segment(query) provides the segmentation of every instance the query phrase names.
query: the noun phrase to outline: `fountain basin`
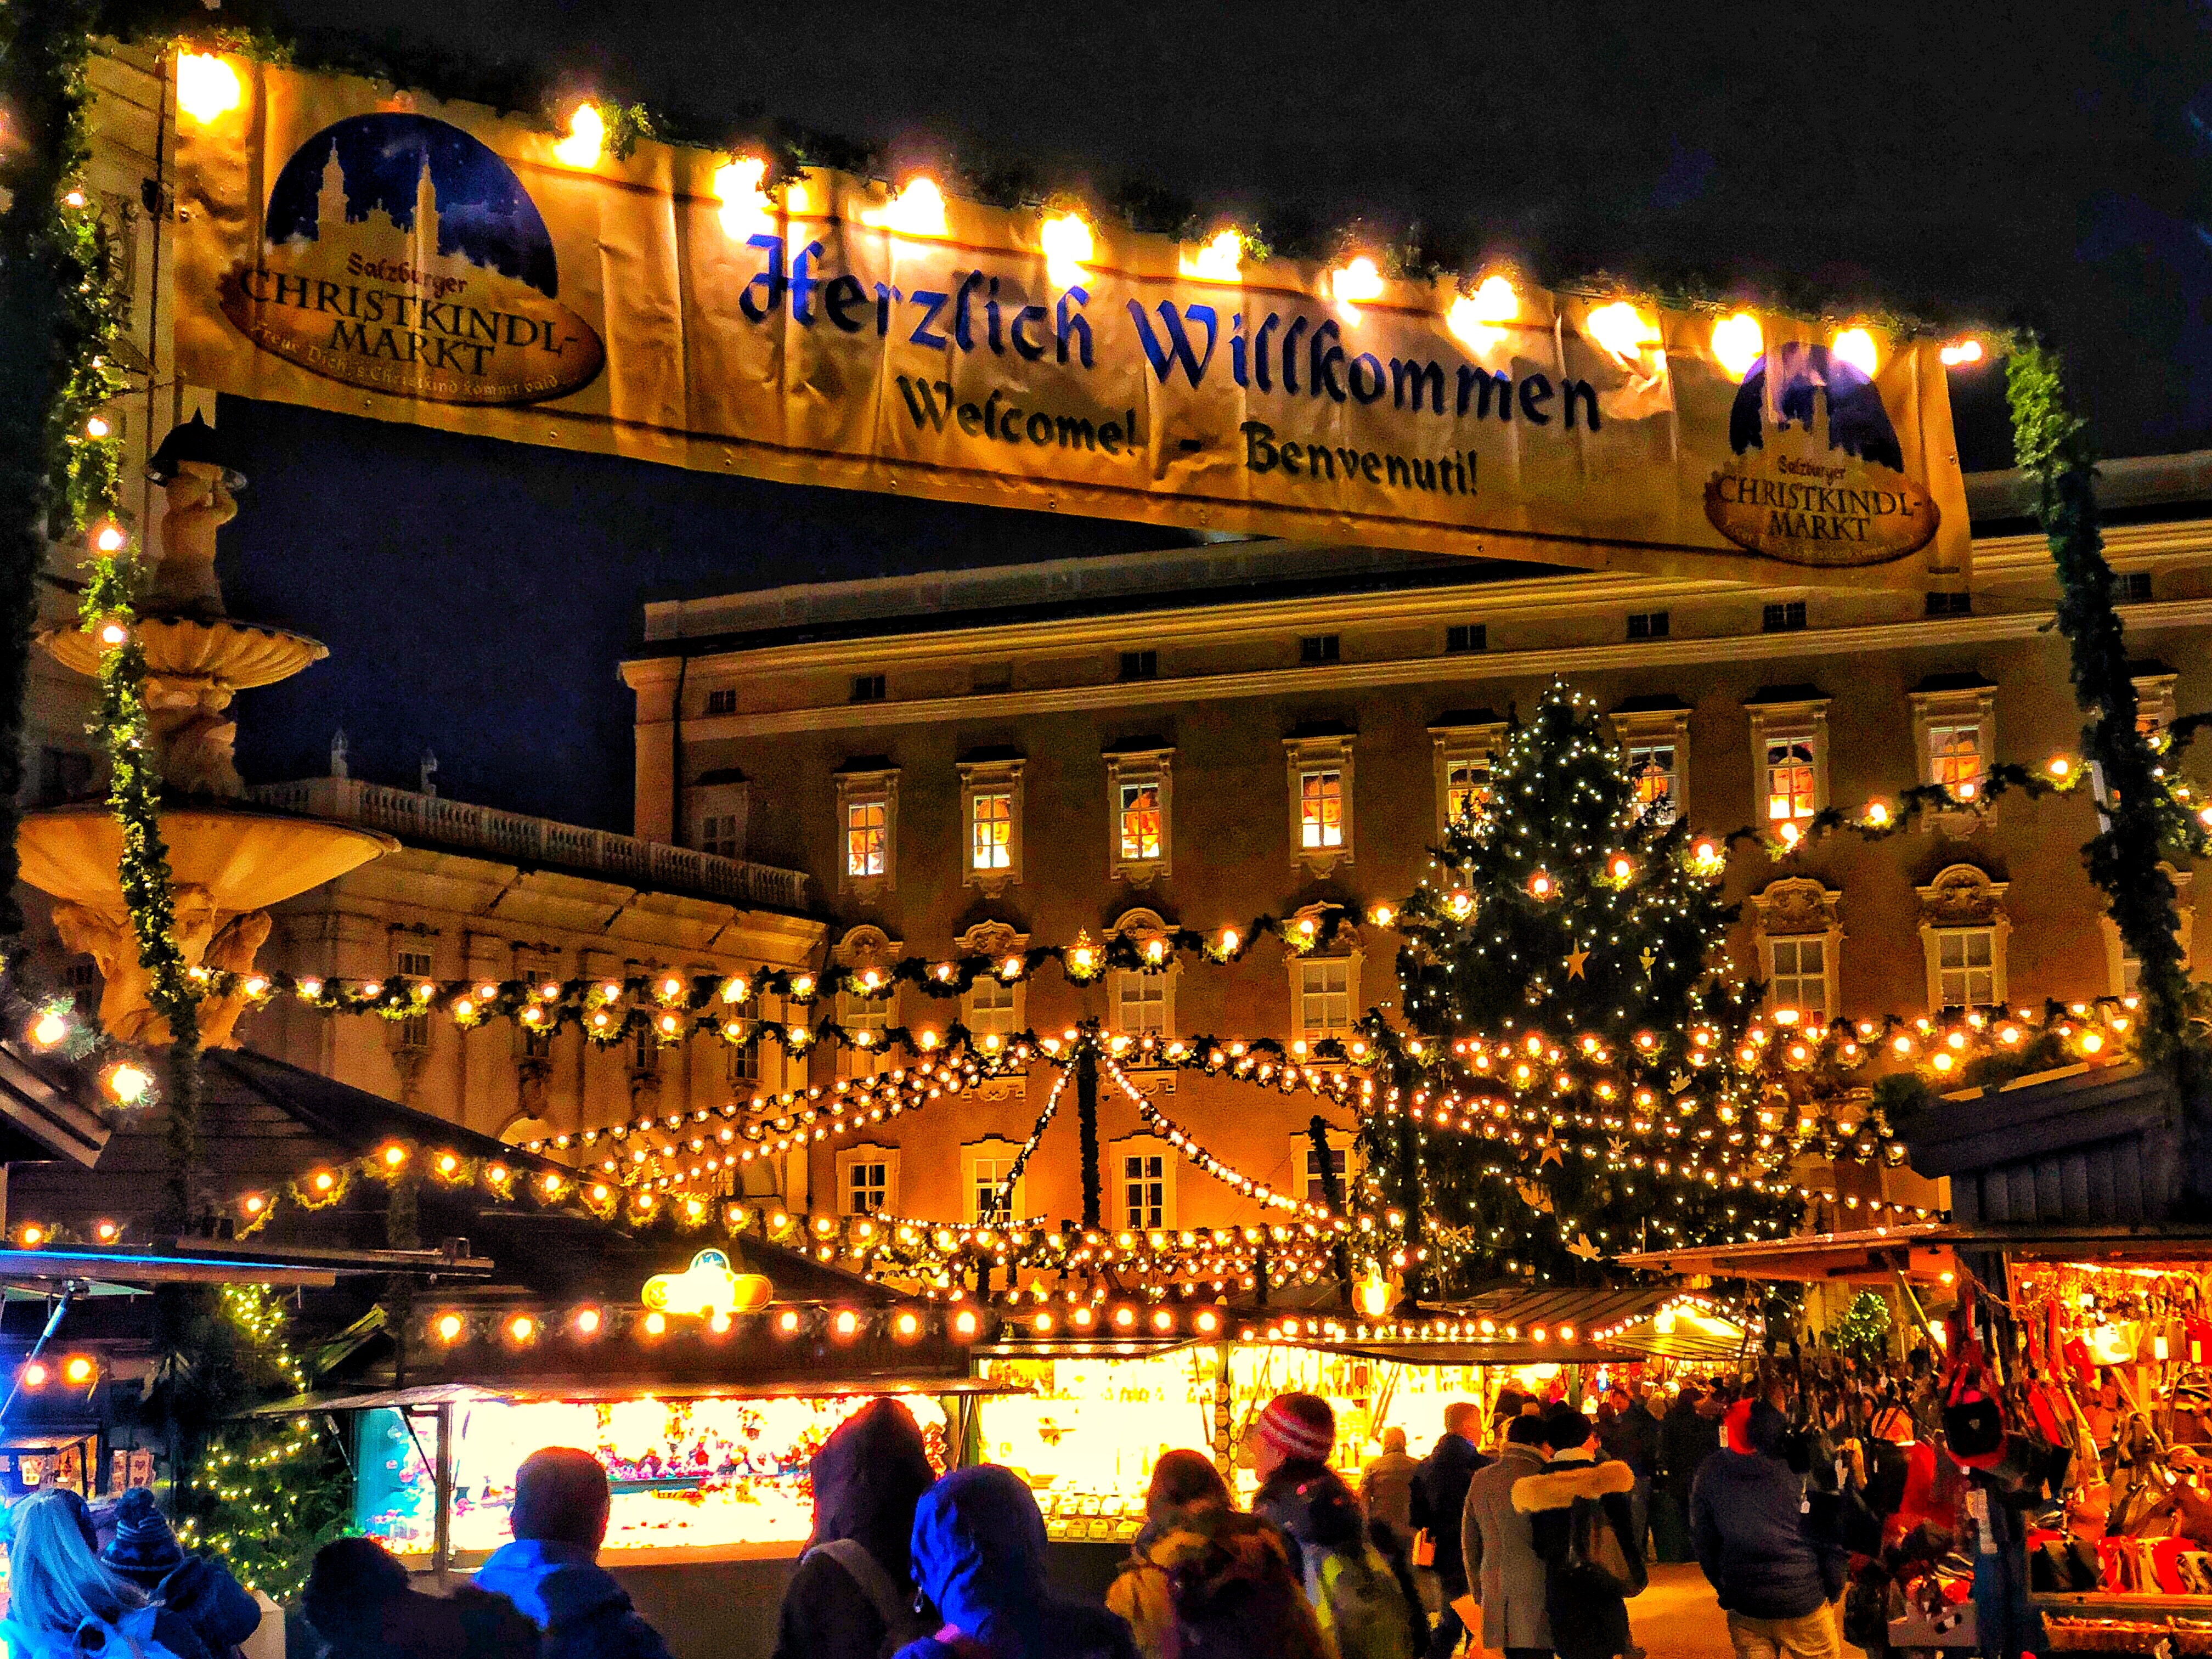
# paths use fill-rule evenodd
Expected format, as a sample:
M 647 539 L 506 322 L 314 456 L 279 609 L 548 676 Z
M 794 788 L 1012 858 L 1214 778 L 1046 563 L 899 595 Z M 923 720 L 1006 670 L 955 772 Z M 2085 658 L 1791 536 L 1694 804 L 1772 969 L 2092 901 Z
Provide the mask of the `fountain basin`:
M 327 647 L 316 640 L 289 630 L 218 618 L 150 617 L 139 619 L 134 627 L 143 647 L 149 677 L 198 683 L 232 691 L 268 685 L 293 676 L 328 654 Z M 72 624 L 40 629 L 37 639 L 62 665 L 80 674 L 96 678 L 105 648 L 94 635 Z

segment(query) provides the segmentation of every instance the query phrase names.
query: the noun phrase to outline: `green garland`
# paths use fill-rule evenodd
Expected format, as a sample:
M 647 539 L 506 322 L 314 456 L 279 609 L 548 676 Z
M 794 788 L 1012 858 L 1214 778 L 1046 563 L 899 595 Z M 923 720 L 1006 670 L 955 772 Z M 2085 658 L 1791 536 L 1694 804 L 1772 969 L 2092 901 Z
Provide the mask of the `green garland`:
M 2174 885 L 2160 864 L 2168 848 L 2192 848 L 2201 842 L 2201 827 L 2175 796 L 2166 763 L 2202 722 L 2179 722 L 2163 755 L 2139 729 L 2137 700 L 2129 670 L 2123 627 L 2113 605 L 2113 574 L 2103 554 L 2095 493 L 2096 459 L 2084 422 L 2067 408 L 2059 358 L 2036 341 L 2015 341 L 2006 362 L 2017 465 L 2038 489 L 2037 514 L 2051 546 L 2060 588 L 2056 621 L 2071 647 L 2071 674 L 2078 701 L 2088 718 L 2083 734 L 2085 753 L 2100 768 L 2106 793 L 2101 831 L 2083 848 L 2090 878 L 2106 893 L 2120 939 L 2141 964 L 2140 988 L 2147 1014 L 2148 1054 L 2177 1056 L 2203 1034 L 2196 1026 L 2203 994 L 2191 987 L 2182 960 Z

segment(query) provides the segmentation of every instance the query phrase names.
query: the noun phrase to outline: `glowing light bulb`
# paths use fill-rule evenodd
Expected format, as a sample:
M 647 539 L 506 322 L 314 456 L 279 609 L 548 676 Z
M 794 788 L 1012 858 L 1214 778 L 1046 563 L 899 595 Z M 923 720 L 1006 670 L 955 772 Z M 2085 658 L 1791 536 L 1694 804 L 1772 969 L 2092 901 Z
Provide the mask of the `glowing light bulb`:
M 1831 356 L 1851 365 L 1870 378 L 1876 373 L 1879 358 L 1877 348 L 1870 331 L 1863 327 L 1855 326 L 1838 331 L 1832 338 L 1830 348 Z
M 1079 216 L 1070 212 L 1044 221 L 1040 228 L 1040 245 L 1046 257 L 1048 280 L 1065 289 L 1079 285 L 1085 277 L 1084 267 L 1095 257 L 1095 240 L 1091 227 Z
M 1602 349 L 1624 366 L 1638 362 L 1645 349 L 1659 345 L 1661 338 L 1656 322 L 1645 317 L 1629 301 L 1619 301 L 1593 309 L 1585 319 L 1583 331 Z
M 72 1386 L 82 1387 L 88 1385 L 94 1379 L 96 1370 L 94 1362 L 88 1356 L 78 1355 L 69 1358 L 64 1364 L 64 1380 Z
M 1348 320 L 1357 320 L 1357 304 L 1376 299 L 1383 293 L 1383 280 L 1373 259 L 1363 254 L 1352 258 L 1346 265 L 1329 273 L 1330 295 Z
M 1472 294 L 1455 296 L 1446 315 L 1447 327 L 1452 334 L 1480 353 L 1488 351 L 1504 337 L 1506 330 L 1498 325 L 1513 320 L 1520 315 L 1520 300 L 1510 282 L 1502 275 L 1493 275 L 1485 279 Z
M 91 540 L 95 550 L 102 554 L 112 555 L 121 550 L 127 544 L 127 535 L 121 526 L 112 520 L 103 520 L 94 527 Z
M 595 1335 L 601 1328 L 603 1315 L 595 1308 L 586 1307 L 578 1311 L 572 1321 L 573 1328 L 579 1335 L 586 1337 Z
M 239 106 L 244 96 L 238 72 L 221 56 L 191 52 L 180 53 L 177 61 L 177 84 L 179 107 L 202 125 L 211 122 Z
M 943 194 L 935 182 L 924 174 L 910 179 L 884 208 L 864 210 L 860 217 L 865 225 L 883 228 L 898 235 L 917 238 L 945 238 L 949 233 Z
M 465 1328 L 465 1322 L 458 1313 L 447 1312 L 440 1316 L 434 1323 L 434 1330 L 440 1340 L 449 1344 L 459 1340 Z
M 52 1048 L 63 1041 L 69 1033 L 69 1023 L 56 1011 L 50 1009 L 43 1012 L 32 1026 L 30 1035 L 34 1044 L 42 1048 Z
M 1224 228 L 1193 255 L 1179 257 L 1179 270 L 1184 276 L 1202 281 L 1227 283 L 1240 282 L 1243 243 L 1241 234 L 1232 228 Z
M 112 429 L 110 423 L 105 417 L 94 414 L 87 420 L 85 430 L 87 437 L 94 441 L 103 440 L 108 436 Z
M 569 117 L 568 137 L 554 145 L 554 154 L 562 163 L 581 169 L 589 169 L 598 163 L 605 147 L 605 123 L 594 106 L 588 101 L 580 104 Z
M 1756 318 L 1745 312 L 1739 312 L 1717 322 L 1712 330 L 1711 343 L 1714 357 L 1731 380 L 1741 381 L 1764 350 L 1763 332 Z
M 125 1106 L 132 1105 L 143 1099 L 152 1085 L 152 1077 L 146 1070 L 129 1061 L 122 1061 L 110 1069 L 106 1078 L 106 1086 L 112 1097 Z
M 720 205 L 717 216 L 726 236 L 738 241 L 773 228 L 772 204 L 763 189 L 768 163 L 762 158 L 739 157 L 718 167 L 713 176 L 713 187 Z
M 1979 341 L 1971 337 L 1943 345 L 1939 351 L 1940 361 L 1947 367 L 1968 367 L 1979 363 L 1984 357 L 1984 349 Z

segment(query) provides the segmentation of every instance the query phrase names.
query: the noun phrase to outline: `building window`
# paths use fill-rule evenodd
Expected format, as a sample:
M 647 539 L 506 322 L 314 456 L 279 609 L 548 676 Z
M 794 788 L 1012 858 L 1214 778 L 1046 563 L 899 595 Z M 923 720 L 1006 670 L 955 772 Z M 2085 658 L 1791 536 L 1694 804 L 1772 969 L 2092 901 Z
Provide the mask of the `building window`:
M 1310 1133 L 1301 1131 L 1295 1135 L 1291 1151 L 1291 1168 L 1298 1172 L 1296 1195 L 1307 1203 L 1325 1206 L 1328 1202 L 1322 1155 L 1314 1148 Z M 1352 1170 L 1350 1137 L 1343 1132 L 1329 1128 L 1325 1136 L 1328 1146 L 1327 1172 L 1334 1176 L 1340 1208 L 1349 1203 Z
M 1668 611 L 1660 610 L 1644 612 L 1630 613 L 1627 617 L 1626 636 L 1631 641 L 1663 639 L 1670 635 L 1670 616 Z
M 1686 798 L 1688 707 L 1672 696 L 1637 699 L 1615 709 L 1611 718 L 1615 736 L 1621 744 L 1638 811 L 1658 823 L 1668 823 L 1682 813 Z
M 1169 1036 L 1167 974 L 1131 969 L 1115 971 L 1112 993 L 1113 1029 L 1116 1033 L 1132 1037 Z
M 711 855 L 734 860 L 742 859 L 744 850 L 744 817 L 734 813 L 708 813 L 700 818 L 697 842 L 698 850 Z
M 726 1044 L 726 1080 L 732 1088 L 741 1092 L 749 1092 L 757 1090 L 760 1082 L 760 1049 L 757 1042 Z
M 2121 938 L 2117 925 L 2108 912 L 2099 918 L 2106 948 L 2110 988 L 2113 994 L 2124 996 L 2140 990 L 2141 960 Z M 2190 902 L 2194 874 L 2162 862 L 2160 866 L 2175 887 L 2177 922 L 2175 935 L 2180 955 L 2180 965 L 2185 973 L 2192 962 L 2193 903 Z
M 993 1136 L 962 1147 L 963 1211 L 962 1218 L 971 1224 L 1005 1224 L 1025 1217 L 1025 1177 L 1015 1179 L 1011 1192 L 1006 1185 L 1012 1176 L 1020 1149 L 1016 1142 Z
M 1306 958 L 1295 962 L 1297 991 L 1297 1036 L 1309 1042 L 1350 1035 L 1352 1028 L 1352 1011 L 1357 980 L 1355 963 L 1348 957 Z
M 1754 810 L 1759 823 L 1772 827 L 1798 826 L 1829 805 L 1826 714 L 1829 700 L 1808 685 L 1763 689 L 1748 704 L 1754 769 Z
M 1339 662 L 1340 659 L 1340 636 L 1334 634 L 1302 636 L 1300 643 L 1300 661 L 1302 665 L 1310 665 Z
M 1771 1008 L 1790 1008 L 1821 1019 L 1833 1018 L 1838 1011 L 1838 979 L 1842 932 L 1836 910 L 1841 894 L 1808 877 L 1787 877 L 1772 882 L 1749 901 L 1758 920 L 1757 940 Z
M 1971 593 L 1965 592 L 1929 592 L 1925 597 L 1925 615 L 1930 618 L 1968 616 L 1972 614 Z
M 636 1025 L 630 1032 L 630 1068 L 634 1075 L 643 1076 L 649 1075 L 658 1071 L 660 1047 L 651 1024 L 647 1023 Z
M 1107 752 L 1109 876 L 1144 885 L 1168 873 L 1170 863 L 1170 817 L 1172 747 L 1136 747 Z
M 1825 938 L 1776 939 L 1769 941 L 1769 969 L 1770 996 L 1773 1006 L 1827 1017 L 1832 1000 L 1830 989 L 1830 965 Z
M 1287 739 L 1292 862 L 1305 864 L 1316 876 L 1325 877 L 1340 863 L 1350 863 L 1352 852 L 1352 739 L 1346 735 Z
M 1120 652 L 1119 678 L 1124 681 L 1150 680 L 1158 677 L 1158 656 L 1156 649 L 1146 648 Z
M 962 784 L 962 821 L 964 826 L 964 882 L 994 896 L 1021 878 L 1022 858 L 1023 760 L 1016 757 L 973 757 L 959 764 Z
M 973 1037 L 995 1036 L 1001 1039 L 1011 1038 L 1018 1030 L 1018 985 L 1008 983 L 994 974 L 981 974 L 973 982 L 966 1000 L 963 1022 Z
M 2145 737 L 2155 739 L 2171 725 L 2176 715 L 2176 673 L 2155 664 L 2148 671 L 2130 677 L 2137 701 L 2136 727 Z
M 1486 623 L 1449 625 L 1447 629 L 1446 652 L 1452 654 L 1485 653 L 1487 647 Z
M 427 948 L 402 948 L 396 954 L 395 974 L 402 980 L 429 980 L 434 972 L 434 957 Z M 427 1051 L 430 1042 L 430 1018 L 427 1012 L 408 1015 L 399 1022 L 398 1045 L 403 1050 L 416 1052 Z
M 1807 626 L 1807 605 L 1803 599 L 1763 605 L 1762 630 L 1769 633 L 1801 630 Z
M 886 678 L 882 673 L 855 675 L 851 678 L 849 701 L 855 703 L 882 701 L 886 697 Z
M 1120 784 L 1117 812 L 1120 860 L 1124 865 L 1156 862 L 1163 856 L 1164 817 L 1159 783 L 1155 781 Z
M 839 872 L 841 889 L 866 897 L 895 886 L 897 823 L 898 773 L 895 769 L 870 768 L 839 773 L 837 777 L 836 811 L 841 838 Z
M 1679 746 L 1671 739 L 1632 743 L 1627 749 L 1627 762 L 1639 812 L 1662 823 L 1671 821 L 1678 813 L 1677 757 Z
M 1929 1012 L 2002 1005 L 2008 999 L 2007 943 L 2010 924 L 2002 901 L 2008 884 L 1995 882 L 1976 866 L 1961 863 L 1942 869 L 1929 884 L 1919 889 Z
M 1911 694 L 1920 783 L 1943 787 L 1963 805 L 1977 804 L 1995 756 L 1995 687 L 1972 674 L 1932 677 Z M 1923 819 L 1924 827 L 1953 835 L 1969 834 L 1979 823 L 1978 814 L 1969 811 L 1938 811 Z
M 2123 603 L 2145 603 L 2154 599 L 2154 578 L 2151 571 L 2121 572 L 2116 578 L 2116 599 Z
M 1159 1229 L 1167 1226 L 1167 1158 L 1159 1152 L 1127 1152 L 1121 1157 L 1122 1225 L 1130 1230 Z
M 1478 815 L 1489 799 L 1491 769 L 1486 763 L 1470 760 L 1449 762 L 1446 781 L 1445 817 L 1450 823 Z
M 1449 833 L 1452 825 L 1472 814 L 1479 815 L 1489 801 L 1495 750 L 1504 728 L 1487 708 L 1449 715 L 1429 729 L 1432 740 L 1437 808 L 1437 836 L 1441 842 Z
M 738 693 L 736 687 L 712 689 L 706 695 L 704 710 L 705 715 L 711 716 L 732 714 L 737 712 Z
M 886 1069 L 889 1064 L 887 1035 L 890 1024 L 891 1005 L 890 997 L 870 998 L 842 992 L 838 998 L 838 1018 L 849 1040 L 840 1052 L 840 1069 L 849 1078 L 866 1078 Z M 859 1047 L 849 1041 L 863 1032 L 870 1034 L 871 1040 L 866 1047 Z
M 64 969 L 64 985 L 70 991 L 74 1006 L 81 1016 L 90 1016 L 97 1006 L 98 998 L 95 994 L 98 983 L 97 964 L 90 960 L 70 962 Z
M 863 1144 L 840 1151 L 836 1159 L 838 1199 L 841 1212 L 848 1215 L 873 1215 L 895 1211 L 898 1201 L 898 1151 L 895 1148 Z

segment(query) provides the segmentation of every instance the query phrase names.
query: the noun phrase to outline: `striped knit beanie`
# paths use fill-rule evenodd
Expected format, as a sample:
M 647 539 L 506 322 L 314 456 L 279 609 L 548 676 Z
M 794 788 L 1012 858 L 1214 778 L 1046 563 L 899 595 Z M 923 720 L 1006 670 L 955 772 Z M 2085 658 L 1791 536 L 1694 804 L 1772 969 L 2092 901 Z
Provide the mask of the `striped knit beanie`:
M 1286 1461 L 1326 1462 L 1333 1448 L 1334 1431 L 1334 1414 L 1327 1401 L 1311 1394 L 1294 1393 L 1278 1395 L 1263 1409 L 1255 1425 L 1255 1435 Z

